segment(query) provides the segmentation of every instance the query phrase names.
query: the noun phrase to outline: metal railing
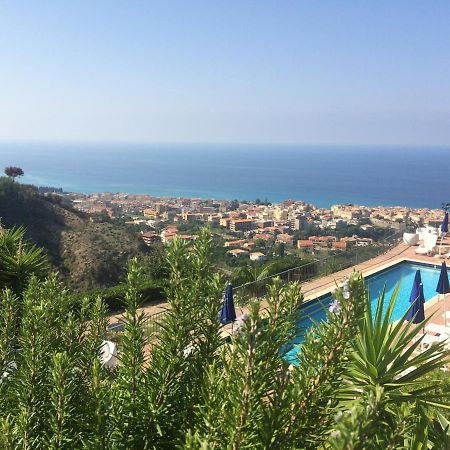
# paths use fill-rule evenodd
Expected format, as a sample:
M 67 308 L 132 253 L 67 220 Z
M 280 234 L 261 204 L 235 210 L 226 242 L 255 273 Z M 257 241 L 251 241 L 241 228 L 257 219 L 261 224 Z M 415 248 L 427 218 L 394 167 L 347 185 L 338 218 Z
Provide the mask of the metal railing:
M 161 323 L 164 318 L 168 312 L 168 308 L 163 310 L 159 311 L 150 315 L 146 315 L 143 327 L 145 335 L 150 337 L 153 336 L 157 336 L 161 330 Z
M 278 277 L 285 283 L 296 281 L 303 282 L 326 276 L 359 264 L 383 254 L 398 244 L 402 236 L 402 232 L 396 232 L 386 238 L 373 245 L 358 247 L 320 259 L 316 259 L 303 265 L 288 269 L 282 272 L 267 276 L 267 277 L 238 286 L 233 289 L 236 303 L 244 307 L 251 299 L 264 297 L 267 293 L 268 286 L 274 278 Z
M 148 337 L 153 337 L 158 335 L 161 330 L 161 323 L 164 318 L 169 310 L 167 309 L 162 309 L 162 310 L 152 314 L 147 314 L 145 315 L 142 327 L 144 334 Z M 125 324 L 120 320 L 117 322 L 109 325 L 107 329 L 106 335 L 106 339 L 116 342 L 120 341 L 120 337 L 124 330 Z
M 236 304 L 244 307 L 251 299 L 264 297 L 267 293 L 268 287 L 274 278 L 279 277 L 284 283 L 295 282 L 293 281 L 302 282 L 329 275 L 361 263 L 385 253 L 399 243 L 402 236 L 402 232 L 396 232 L 372 246 L 356 247 L 352 249 L 320 259 L 316 259 L 310 262 L 266 277 L 260 280 L 247 283 L 233 288 Z M 144 322 L 144 331 L 147 336 L 157 336 L 161 329 L 161 323 L 165 316 L 169 310 L 162 310 L 147 316 Z M 119 323 L 110 326 L 108 330 L 111 335 L 123 332 L 123 324 Z

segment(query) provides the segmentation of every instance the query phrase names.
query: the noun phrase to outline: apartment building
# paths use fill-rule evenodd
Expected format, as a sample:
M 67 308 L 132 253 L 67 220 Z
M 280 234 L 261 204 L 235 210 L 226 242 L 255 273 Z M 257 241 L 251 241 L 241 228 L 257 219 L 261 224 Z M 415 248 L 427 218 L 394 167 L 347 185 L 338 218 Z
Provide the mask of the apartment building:
M 142 238 L 144 242 L 147 246 L 150 246 L 155 243 L 161 241 L 161 238 L 157 233 L 153 232 L 145 232 L 142 234 Z
M 253 228 L 253 221 L 250 219 L 235 219 L 230 221 L 230 230 L 236 232 L 240 232 L 251 231 Z

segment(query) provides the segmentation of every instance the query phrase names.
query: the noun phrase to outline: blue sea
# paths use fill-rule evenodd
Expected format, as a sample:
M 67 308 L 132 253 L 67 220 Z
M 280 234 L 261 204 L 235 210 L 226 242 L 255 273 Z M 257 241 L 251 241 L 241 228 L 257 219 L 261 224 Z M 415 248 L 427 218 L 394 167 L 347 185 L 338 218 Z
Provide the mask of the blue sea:
M 253 200 L 257 198 L 278 202 L 287 199 L 303 200 L 325 207 L 338 203 L 352 203 L 364 205 L 398 205 L 437 208 L 444 202 L 450 201 L 450 148 L 414 147 L 246 145 L 205 144 L 197 145 L 154 144 L 59 143 L 0 142 L 0 167 L 14 165 L 22 167 L 25 172 L 24 182 L 45 186 L 61 187 L 67 191 L 91 193 L 107 191 L 112 192 L 145 193 L 157 196 L 186 196 L 203 198 Z

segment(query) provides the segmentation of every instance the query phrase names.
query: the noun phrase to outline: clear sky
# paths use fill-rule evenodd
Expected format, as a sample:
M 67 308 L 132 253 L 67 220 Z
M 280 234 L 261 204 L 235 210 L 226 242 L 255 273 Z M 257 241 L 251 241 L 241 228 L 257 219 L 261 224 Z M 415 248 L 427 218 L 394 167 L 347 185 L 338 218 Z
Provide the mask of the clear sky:
M 366 144 L 450 144 L 450 0 L 360 1 L 170 0 L 158 1 L 144 0 L 0 1 L 0 139 L 141 141 L 158 142 L 226 142 Z

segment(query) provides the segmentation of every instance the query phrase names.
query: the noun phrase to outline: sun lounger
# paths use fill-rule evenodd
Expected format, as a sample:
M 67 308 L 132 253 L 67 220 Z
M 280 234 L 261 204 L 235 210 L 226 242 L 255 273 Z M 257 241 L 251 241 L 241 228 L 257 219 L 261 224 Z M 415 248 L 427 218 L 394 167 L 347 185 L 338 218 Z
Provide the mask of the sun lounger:
M 444 325 L 440 325 L 432 323 L 430 323 L 425 326 L 425 331 L 428 333 L 433 333 L 437 335 L 447 335 L 450 331 L 450 327 L 445 327 Z
M 450 252 L 447 253 L 442 254 L 438 254 L 434 256 L 441 258 L 445 258 L 446 259 L 450 257 Z
M 448 344 L 449 340 L 449 336 L 446 334 L 435 335 L 428 333 L 426 333 L 421 342 L 420 346 L 422 350 L 429 348 L 432 345 L 438 343 L 447 341 Z
M 438 236 L 439 234 L 439 230 L 435 228 L 431 227 L 425 227 L 421 228 L 417 228 L 416 230 L 416 234 L 418 234 L 421 241 L 425 239 L 427 236 L 432 235 Z

